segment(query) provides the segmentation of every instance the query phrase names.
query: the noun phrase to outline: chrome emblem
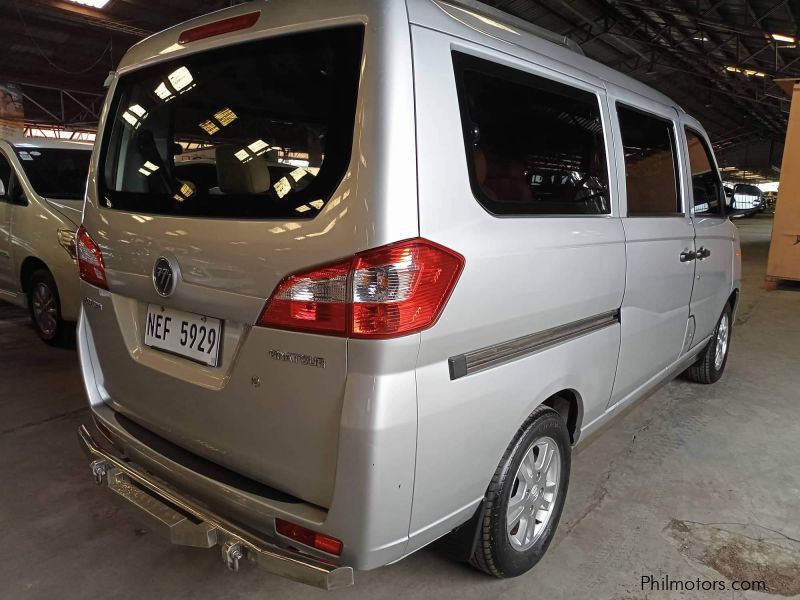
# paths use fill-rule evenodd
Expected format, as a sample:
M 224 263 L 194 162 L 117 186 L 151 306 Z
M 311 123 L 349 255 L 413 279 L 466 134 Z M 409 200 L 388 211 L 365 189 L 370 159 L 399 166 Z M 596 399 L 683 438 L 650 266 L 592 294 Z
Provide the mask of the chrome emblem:
M 160 296 L 165 297 L 171 295 L 174 290 L 175 284 L 175 278 L 172 266 L 167 259 L 163 257 L 159 257 L 154 266 L 153 271 L 153 281 L 155 289 Z

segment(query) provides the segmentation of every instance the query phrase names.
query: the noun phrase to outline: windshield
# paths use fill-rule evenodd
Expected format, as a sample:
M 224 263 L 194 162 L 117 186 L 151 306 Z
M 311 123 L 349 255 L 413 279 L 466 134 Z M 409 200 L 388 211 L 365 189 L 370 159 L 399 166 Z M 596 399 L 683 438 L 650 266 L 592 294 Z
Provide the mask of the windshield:
M 119 79 L 110 116 L 102 158 L 101 203 L 108 208 L 156 214 L 232 218 L 310 218 L 318 213 L 343 177 L 350 161 L 363 34 L 362 25 L 295 34 L 213 50 L 141 69 Z
M 84 196 L 91 155 L 91 149 L 65 149 L 43 148 L 15 147 L 15 151 L 24 170 L 30 184 L 38 195 L 46 198 L 72 200 L 82 200 Z

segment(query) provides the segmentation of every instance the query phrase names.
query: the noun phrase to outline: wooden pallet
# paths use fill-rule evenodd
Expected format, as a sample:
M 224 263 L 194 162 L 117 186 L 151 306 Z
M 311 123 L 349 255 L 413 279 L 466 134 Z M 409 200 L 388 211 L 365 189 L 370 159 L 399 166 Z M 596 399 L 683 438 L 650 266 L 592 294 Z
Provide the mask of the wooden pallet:
M 770 276 L 766 276 L 764 281 L 763 288 L 768 291 L 774 291 L 784 286 L 788 287 L 797 288 L 800 284 L 799 280 Z

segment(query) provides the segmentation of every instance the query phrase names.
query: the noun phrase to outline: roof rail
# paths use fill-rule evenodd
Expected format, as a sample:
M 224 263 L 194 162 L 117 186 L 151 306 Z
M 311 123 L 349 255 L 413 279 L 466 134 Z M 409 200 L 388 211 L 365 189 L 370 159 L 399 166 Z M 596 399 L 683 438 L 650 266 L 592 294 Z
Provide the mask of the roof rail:
M 467 8 L 482 16 L 489 16 L 504 24 L 508 25 L 569 49 L 581 55 L 586 55 L 579 44 L 567 36 L 558 34 L 545 28 L 536 25 L 530 22 L 476 0 L 437 0 L 439 4 L 452 6 L 456 8 L 463 7 Z

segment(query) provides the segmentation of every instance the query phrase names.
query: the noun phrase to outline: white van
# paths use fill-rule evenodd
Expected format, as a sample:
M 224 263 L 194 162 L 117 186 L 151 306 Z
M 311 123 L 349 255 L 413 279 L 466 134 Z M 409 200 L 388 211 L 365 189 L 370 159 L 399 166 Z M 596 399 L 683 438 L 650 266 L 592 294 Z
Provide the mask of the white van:
M 167 30 L 130 49 L 113 79 L 103 115 L 78 244 L 83 279 L 79 347 L 84 378 L 99 437 L 80 429 L 94 476 L 180 545 L 220 546 L 231 569 L 248 557 L 276 574 L 329 589 L 353 583 L 353 570 L 385 566 L 447 534 L 464 560 L 497 577 L 519 576 L 538 562 L 552 540 L 567 493 L 572 448 L 632 402 L 681 372 L 704 384 L 718 380 L 725 367 L 741 280 L 737 230 L 725 216 L 722 183 L 704 128 L 665 96 L 585 57 L 570 41 L 474 2 L 432 0 L 319 2 L 274 0 L 244 4 Z
M 46 139 L 0 139 L 0 299 L 28 308 L 34 328 L 42 340 L 53 345 L 74 345 L 74 331 L 79 312 L 79 284 L 75 245 L 75 235 L 80 221 L 92 148 L 90 144 Z

